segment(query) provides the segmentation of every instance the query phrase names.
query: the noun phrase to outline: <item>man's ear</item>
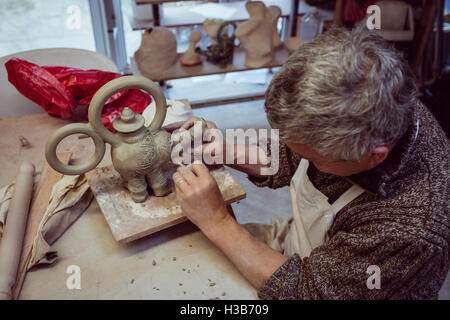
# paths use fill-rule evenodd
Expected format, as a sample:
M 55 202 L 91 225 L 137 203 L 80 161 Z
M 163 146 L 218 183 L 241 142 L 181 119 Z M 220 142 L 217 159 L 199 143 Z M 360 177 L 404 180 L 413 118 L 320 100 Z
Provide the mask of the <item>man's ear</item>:
M 374 167 L 378 165 L 383 162 L 386 158 L 390 150 L 391 149 L 387 146 L 378 146 L 373 149 L 372 150 L 370 154 L 370 161 L 372 166 Z

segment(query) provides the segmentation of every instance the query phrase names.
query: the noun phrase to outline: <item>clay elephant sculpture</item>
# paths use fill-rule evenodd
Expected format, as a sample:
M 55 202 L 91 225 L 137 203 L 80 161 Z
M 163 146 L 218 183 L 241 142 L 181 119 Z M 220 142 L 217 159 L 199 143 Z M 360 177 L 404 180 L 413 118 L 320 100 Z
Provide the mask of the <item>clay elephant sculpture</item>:
M 106 149 L 104 143 L 110 143 L 112 163 L 115 169 L 126 183 L 127 187 L 131 194 L 132 198 L 135 202 L 143 202 L 147 197 L 147 181 L 156 196 L 165 196 L 171 192 L 171 188 L 161 167 L 170 161 L 171 145 L 171 135 L 161 128 L 166 116 L 167 109 L 166 100 L 160 87 L 147 78 L 134 76 L 123 76 L 107 83 L 96 92 L 90 104 L 88 114 L 89 124 L 76 123 L 67 125 L 55 131 L 50 137 L 46 146 L 45 156 L 51 167 L 60 172 L 67 175 L 75 175 L 82 174 L 96 167 L 103 158 Z M 113 121 L 113 127 L 118 132 L 112 133 L 105 128 L 101 120 L 101 115 L 104 104 L 111 96 L 119 91 L 134 88 L 143 89 L 153 96 L 156 106 L 156 113 L 149 127 L 144 127 L 144 118 L 127 107 L 123 110 L 120 116 Z M 94 155 L 86 163 L 79 165 L 66 165 L 59 161 L 56 155 L 56 147 L 62 139 L 74 133 L 84 133 L 92 138 L 95 145 Z

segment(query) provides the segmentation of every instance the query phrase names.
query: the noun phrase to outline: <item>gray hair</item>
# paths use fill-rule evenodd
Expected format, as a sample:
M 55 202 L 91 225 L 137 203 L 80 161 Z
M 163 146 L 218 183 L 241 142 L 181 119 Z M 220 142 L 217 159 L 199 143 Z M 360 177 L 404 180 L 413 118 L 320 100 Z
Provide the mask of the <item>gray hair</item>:
M 363 28 L 359 28 L 349 31 L 343 28 L 334 28 L 296 50 L 273 78 L 265 94 L 265 106 L 268 120 L 272 128 L 279 129 L 281 139 L 308 145 L 322 155 L 339 160 L 357 161 L 376 146 L 396 142 L 406 131 L 409 124 L 409 116 L 417 99 L 417 90 L 413 74 L 399 52 L 375 33 Z

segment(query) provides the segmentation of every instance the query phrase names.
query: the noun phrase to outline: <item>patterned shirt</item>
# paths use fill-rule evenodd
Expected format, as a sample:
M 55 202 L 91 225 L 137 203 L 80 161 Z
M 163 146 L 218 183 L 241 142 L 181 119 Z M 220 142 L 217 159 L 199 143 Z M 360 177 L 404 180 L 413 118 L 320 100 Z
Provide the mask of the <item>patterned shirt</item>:
M 449 196 L 449 143 L 443 131 L 425 106 L 420 103 L 414 109 L 408 130 L 391 151 L 385 161 L 373 169 L 346 178 L 319 172 L 311 162 L 307 173 L 314 186 L 329 198 L 331 204 L 355 182 L 367 191 L 347 205 L 337 214 L 328 232 L 328 240 L 322 245 L 314 249 L 309 256 L 302 259 L 296 254 L 288 259 L 267 281 L 257 294 L 264 299 L 436 299 L 449 270 L 450 237 Z M 280 144 L 280 169 L 277 174 L 263 179 L 248 177 L 256 186 L 277 188 L 288 185 L 299 164 L 300 158 L 285 145 Z M 380 289 L 369 289 L 367 282 L 371 275 L 368 271 L 369 266 L 377 266 L 380 272 Z

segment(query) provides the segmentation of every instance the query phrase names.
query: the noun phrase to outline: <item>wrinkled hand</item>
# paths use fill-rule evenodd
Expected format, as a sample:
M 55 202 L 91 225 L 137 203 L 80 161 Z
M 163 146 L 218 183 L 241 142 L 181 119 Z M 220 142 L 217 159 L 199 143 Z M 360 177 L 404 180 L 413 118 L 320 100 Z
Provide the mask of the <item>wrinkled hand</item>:
M 203 161 L 209 165 L 213 165 L 218 164 L 220 165 L 225 163 L 225 157 L 227 145 L 221 132 L 216 126 L 214 122 L 206 121 L 207 126 L 209 130 L 206 131 L 205 137 L 205 142 L 201 145 L 195 148 L 192 152 L 194 154 L 203 156 Z M 202 119 L 198 117 L 191 117 L 185 121 L 177 122 L 170 124 L 163 128 L 168 132 L 176 134 L 180 132 L 189 130 L 196 122 Z
M 176 197 L 186 217 L 206 233 L 219 225 L 230 217 L 223 199 L 217 184 L 205 165 L 196 163 L 189 167 L 179 167 L 173 176 L 176 189 Z
M 191 117 L 185 121 L 181 121 L 172 123 L 164 127 L 164 129 L 170 133 L 174 132 L 176 130 L 187 130 L 194 125 L 197 121 L 201 120 L 201 118 L 193 116 L 194 117 Z M 208 121 L 206 121 L 207 127 L 211 129 L 213 129 L 217 128 L 214 122 Z

